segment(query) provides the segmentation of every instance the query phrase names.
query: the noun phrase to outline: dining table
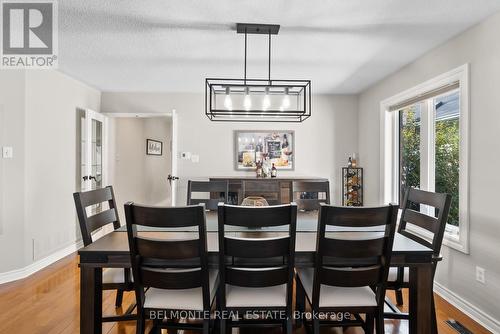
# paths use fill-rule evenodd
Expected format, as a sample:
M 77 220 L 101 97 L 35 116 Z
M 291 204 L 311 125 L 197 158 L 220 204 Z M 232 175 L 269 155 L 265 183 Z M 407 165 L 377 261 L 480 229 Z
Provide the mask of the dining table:
M 78 251 L 80 272 L 80 334 L 102 334 L 102 269 L 107 268 L 130 268 L 131 264 L 126 229 L 126 225 L 107 234 Z M 432 332 L 432 282 L 433 250 L 414 241 L 396 232 L 394 240 L 391 262 L 391 266 L 402 266 L 409 267 L 409 333 L 427 334 Z M 318 222 L 318 211 L 299 212 L 297 216 L 296 250 L 295 261 L 296 267 L 313 267 L 316 248 L 316 238 Z M 207 242 L 209 257 L 209 266 L 218 267 L 218 223 L 217 212 L 206 212 Z M 138 226 L 138 233 L 155 238 L 176 239 L 193 238 L 198 232 L 192 228 L 154 228 Z M 251 229 L 234 226 L 225 226 L 225 233 L 235 236 L 250 237 L 274 237 L 287 234 L 287 227 L 272 227 L 256 229 Z M 362 229 L 355 227 L 336 227 L 330 226 L 327 230 L 327 235 L 334 236 L 338 235 L 344 238 L 370 236 L 382 233 L 381 227 L 376 226 Z M 133 315 L 127 319 L 134 319 Z

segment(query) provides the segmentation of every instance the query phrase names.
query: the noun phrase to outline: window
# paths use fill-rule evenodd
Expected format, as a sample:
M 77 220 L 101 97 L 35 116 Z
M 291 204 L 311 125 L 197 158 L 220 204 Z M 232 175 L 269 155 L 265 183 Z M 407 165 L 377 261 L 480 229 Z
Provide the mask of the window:
M 464 66 L 382 102 L 383 121 L 382 126 L 382 196 L 387 201 L 399 203 L 408 186 L 430 191 L 449 193 L 452 197 L 451 206 L 446 229 L 444 244 L 468 253 L 468 81 L 468 67 Z M 433 215 L 428 206 L 412 208 Z M 420 233 L 425 237 L 428 232 L 415 226 L 416 233 Z
M 451 194 L 452 199 L 447 231 L 454 234 L 458 234 L 459 218 L 459 150 L 460 140 L 459 125 L 460 121 L 459 102 L 459 91 L 455 89 L 441 95 L 423 100 L 398 110 L 399 128 L 399 201 L 400 203 L 407 188 L 412 187 Z M 416 210 L 425 210 L 425 208 L 412 208 Z M 430 121 L 422 123 L 426 118 Z M 433 133 L 426 137 L 425 133 Z M 428 113 L 423 118 L 422 113 Z

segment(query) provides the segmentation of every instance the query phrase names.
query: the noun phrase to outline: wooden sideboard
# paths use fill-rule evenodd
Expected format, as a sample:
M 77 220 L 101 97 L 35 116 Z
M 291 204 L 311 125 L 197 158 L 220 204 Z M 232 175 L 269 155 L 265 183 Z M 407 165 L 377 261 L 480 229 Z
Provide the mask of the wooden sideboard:
M 229 184 L 229 196 L 228 203 L 237 205 L 242 203 L 243 197 L 243 182 L 247 180 L 257 181 L 265 183 L 274 182 L 279 184 L 280 194 L 280 199 L 282 204 L 286 204 L 290 203 L 293 197 L 292 190 L 292 182 L 297 181 L 309 182 L 310 181 L 316 182 L 329 180 L 327 178 L 315 177 L 287 177 L 265 178 L 260 178 L 249 176 L 236 176 L 226 177 L 220 176 L 222 177 L 210 177 L 209 180 L 227 180 Z M 276 198 L 269 198 L 267 194 L 262 194 L 262 196 L 269 200 L 276 200 Z

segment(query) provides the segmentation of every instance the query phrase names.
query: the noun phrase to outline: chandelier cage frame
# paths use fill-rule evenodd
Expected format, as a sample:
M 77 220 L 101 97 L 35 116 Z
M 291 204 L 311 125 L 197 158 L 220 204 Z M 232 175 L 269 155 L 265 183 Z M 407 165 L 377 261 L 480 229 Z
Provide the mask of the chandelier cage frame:
M 205 114 L 212 121 L 239 122 L 302 122 L 311 116 L 311 80 L 295 80 L 287 79 L 277 80 L 271 79 L 271 35 L 276 35 L 279 31 L 280 25 L 238 23 L 236 31 L 245 35 L 244 77 L 239 79 L 235 78 L 205 78 Z M 268 36 L 268 79 L 247 79 L 247 34 L 264 34 Z M 261 100 L 261 108 L 256 108 L 254 103 L 256 99 Z M 233 109 L 233 99 L 240 103 Z

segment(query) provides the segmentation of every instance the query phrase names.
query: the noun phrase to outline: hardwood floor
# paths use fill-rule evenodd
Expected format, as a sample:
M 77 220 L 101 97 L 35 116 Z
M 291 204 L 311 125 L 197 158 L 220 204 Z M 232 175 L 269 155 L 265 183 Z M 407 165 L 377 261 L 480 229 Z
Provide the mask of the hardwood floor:
M 26 279 L 15 282 L 0 285 L 0 333 L 33 334 L 70 334 L 79 333 L 79 269 L 77 265 L 77 255 L 73 254 L 59 261 Z M 459 321 L 475 334 L 490 333 L 485 329 L 459 311 L 440 297 L 436 295 L 436 302 L 438 321 L 438 332 L 445 334 L 457 334 L 444 321 L 452 318 Z M 103 295 L 103 313 L 108 314 L 124 312 L 127 306 L 134 301 L 134 293 L 126 293 L 124 297 L 124 307 L 115 311 L 114 303 L 115 293 L 106 290 Z M 135 322 L 124 322 L 120 323 L 106 323 L 103 327 L 103 333 L 110 334 L 130 334 L 135 333 Z M 407 321 L 387 320 L 385 328 L 386 333 L 396 334 L 408 332 Z M 349 334 L 364 333 L 361 329 L 351 328 L 343 332 Z M 325 333 L 341 333 L 341 329 L 325 330 Z M 265 331 L 267 333 L 280 333 L 279 329 Z M 295 332 L 299 334 L 306 333 L 302 327 Z M 241 333 L 248 333 L 255 332 L 255 330 L 242 330 Z M 405 293 L 405 301 L 409 300 Z M 259 334 L 264 331 L 259 329 Z

